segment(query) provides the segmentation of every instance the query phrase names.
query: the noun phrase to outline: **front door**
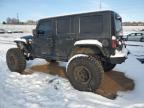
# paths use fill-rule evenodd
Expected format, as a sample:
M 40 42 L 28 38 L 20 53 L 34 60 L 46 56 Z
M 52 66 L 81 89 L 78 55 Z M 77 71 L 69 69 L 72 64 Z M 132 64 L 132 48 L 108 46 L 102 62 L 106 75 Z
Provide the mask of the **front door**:
M 58 18 L 57 21 L 57 35 L 55 39 L 56 39 L 56 44 L 55 48 L 56 50 L 56 54 L 59 60 L 66 61 L 67 61 L 68 55 L 69 57 L 70 51 L 71 51 L 73 46 L 74 46 L 75 39 L 76 39 L 75 25 L 74 21 L 75 23 L 75 19 L 72 17 L 66 17 L 62 18 Z
M 53 52 L 54 47 L 54 42 L 53 38 L 55 34 L 54 33 L 54 25 L 52 21 L 50 20 L 46 21 L 39 22 L 39 23 L 36 29 L 36 33 L 33 39 L 33 41 L 32 48 L 35 56 L 41 58 L 49 58 L 53 57 L 54 53 L 53 55 L 54 51 Z

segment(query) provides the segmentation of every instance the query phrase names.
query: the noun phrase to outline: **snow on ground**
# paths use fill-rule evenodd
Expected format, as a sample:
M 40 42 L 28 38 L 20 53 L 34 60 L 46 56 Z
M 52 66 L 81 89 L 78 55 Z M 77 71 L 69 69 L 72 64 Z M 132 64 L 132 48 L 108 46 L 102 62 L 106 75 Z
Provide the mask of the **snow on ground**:
M 131 53 L 126 61 L 126 62 L 116 66 L 115 70 L 118 70 L 123 72 L 127 75 L 126 76 L 133 79 L 135 83 L 135 88 L 133 91 L 123 92 L 119 92 L 117 97 L 116 100 L 111 100 L 96 94 L 92 93 L 85 92 L 81 92 L 76 90 L 70 85 L 69 81 L 58 76 L 53 76 L 48 74 L 36 72 L 30 75 L 22 75 L 18 73 L 10 72 L 6 64 L 5 56 L 8 49 L 15 46 L 14 44 L 0 43 L 0 95 L 0 108 L 144 108 L 144 92 L 143 94 L 144 88 L 144 77 L 143 79 L 144 73 L 144 64 L 142 64 L 136 59 L 138 54 L 139 55 L 144 55 L 143 51 L 144 47 L 141 46 L 143 45 L 137 46 L 127 46 Z M 45 60 L 40 59 L 36 59 L 36 60 L 28 62 L 27 68 L 28 68 L 33 65 L 44 63 L 46 63 Z M 129 43 L 134 44 L 142 44 L 144 43 L 131 42 Z M 60 66 L 64 66 L 66 64 L 64 63 L 60 63 Z M 4 38 L 0 36 L 0 40 Z M 10 41 L 9 38 L 5 38 L 9 41 Z M 137 50 L 140 48 L 142 50 Z M 11 38 L 12 42 L 13 38 Z M 138 53 L 136 52 L 139 51 Z
M 5 29 L 7 31 L 13 31 L 18 30 L 22 31 L 26 33 L 32 33 L 32 30 L 35 29 L 36 25 L 9 25 L 5 24 L 7 25 L 0 24 L 0 29 Z
M 144 42 L 138 42 L 128 41 L 126 42 L 127 46 L 127 49 L 130 49 L 130 53 L 136 57 L 141 63 L 144 63 Z
M 143 28 L 144 30 L 144 26 L 123 26 L 123 29 L 124 33 L 130 32 L 134 32 L 141 31 Z

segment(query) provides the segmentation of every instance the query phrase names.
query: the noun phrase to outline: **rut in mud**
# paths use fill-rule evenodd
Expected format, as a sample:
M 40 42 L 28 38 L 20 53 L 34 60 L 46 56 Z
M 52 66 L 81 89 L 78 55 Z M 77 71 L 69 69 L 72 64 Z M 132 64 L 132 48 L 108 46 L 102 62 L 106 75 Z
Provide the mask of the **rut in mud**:
M 131 79 L 127 78 L 124 74 L 124 73 L 116 71 L 112 71 L 110 72 L 106 72 L 104 75 L 104 80 L 103 80 L 101 85 L 100 85 L 99 89 L 96 90 L 96 93 L 101 95 L 110 99 L 115 99 L 117 96 L 117 92 L 120 91 L 126 91 L 133 90 L 134 88 L 134 81 Z M 53 75 L 57 75 L 61 77 L 66 78 L 65 73 L 64 75 L 65 69 L 65 67 L 62 67 L 57 64 L 59 63 L 52 63 L 48 64 L 42 65 L 37 65 L 32 67 L 24 72 L 24 74 L 31 74 L 35 72 L 35 71 L 38 72 L 42 72 Z

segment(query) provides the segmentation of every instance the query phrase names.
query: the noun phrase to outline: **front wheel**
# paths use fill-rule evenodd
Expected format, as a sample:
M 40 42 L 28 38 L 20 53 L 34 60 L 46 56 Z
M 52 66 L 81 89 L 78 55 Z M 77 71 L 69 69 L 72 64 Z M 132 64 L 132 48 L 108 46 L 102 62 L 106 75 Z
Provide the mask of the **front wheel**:
M 73 86 L 75 88 L 81 91 L 90 91 L 94 92 L 99 86 L 100 85 L 103 78 L 103 69 L 99 60 L 93 57 L 87 56 L 77 56 L 75 57 L 71 57 L 74 59 L 70 59 L 69 63 L 67 67 L 67 71 L 66 74 L 70 82 Z
M 19 73 L 23 72 L 26 66 L 26 60 L 24 55 L 22 51 L 18 48 L 12 48 L 8 50 L 6 55 L 6 59 L 8 67 L 12 72 L 19 72 Z

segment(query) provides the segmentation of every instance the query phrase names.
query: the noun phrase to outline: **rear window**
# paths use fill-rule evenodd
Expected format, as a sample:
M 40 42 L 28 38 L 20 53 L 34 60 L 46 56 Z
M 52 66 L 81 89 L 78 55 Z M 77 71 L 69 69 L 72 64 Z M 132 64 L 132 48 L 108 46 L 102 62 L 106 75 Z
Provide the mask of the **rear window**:
M 80 33 L 101 33 L 103 29 L 102 26 L 103 28 L 102 24 L 103 26 L 103 19 L 101 15 L 93 15 L 89 16 L 84 16 L 80 17 Z

